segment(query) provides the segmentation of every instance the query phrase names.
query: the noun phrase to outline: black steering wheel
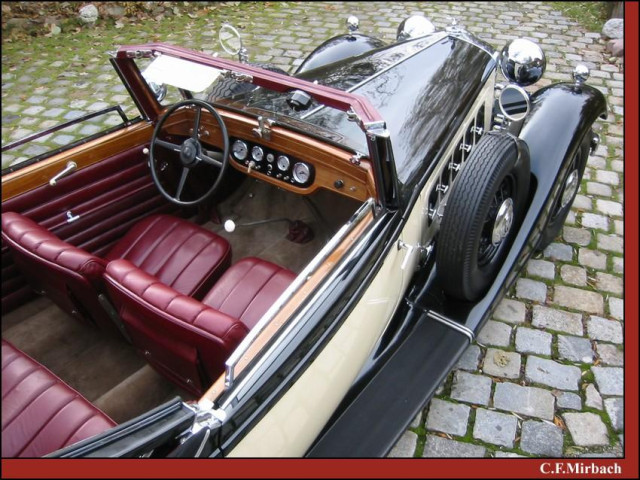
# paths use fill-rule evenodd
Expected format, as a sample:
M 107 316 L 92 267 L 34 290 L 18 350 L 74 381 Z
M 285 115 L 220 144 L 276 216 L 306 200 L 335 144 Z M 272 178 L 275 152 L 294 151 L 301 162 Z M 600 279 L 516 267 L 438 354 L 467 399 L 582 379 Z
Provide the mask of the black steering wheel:
M 199 204 L 211 196 L 218 188 L 229 164 L 229 139 L 226 127 L 221 117 L 209 103 L 197 99 L 188 99 L 176 103 L 168 109 L 158 122 L 154 130 L 149 150 L 151 175 L 156 186 L 164 197 L 172 203 L 182 206 L 190 206 Z M 165 123 L 172 114 L 183 107 L 192 107 L 195 111 L 195 120 L 191 136 L 178 145 L 159 138 Z M 156 146 L 178 153 L 182 169 L 176 190 L 174 195 L 168 192 L 160 181 L 155 154 Z M 216 179 L 212 182 L 211 186 L 205 193 L 194 200 L 181 200 L 188 175 L 193 168 L 203 163 L 214 166 L 219 169 Z M 207 110 L 218 124 L 223 140 L 223 152 L 210 152 L 203 149 L 200 139 L 200 128 L 202 109 Z

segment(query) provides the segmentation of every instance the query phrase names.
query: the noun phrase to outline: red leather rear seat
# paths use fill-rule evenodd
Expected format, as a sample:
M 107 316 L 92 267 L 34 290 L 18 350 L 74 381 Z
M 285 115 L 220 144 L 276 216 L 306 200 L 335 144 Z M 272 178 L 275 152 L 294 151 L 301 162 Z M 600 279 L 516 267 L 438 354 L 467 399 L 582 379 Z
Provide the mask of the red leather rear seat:
M 50 371 L 5 340 L 2 341 L 2 457 L 40 457 L 64 447 L 100 433 L 117 425 L 113 421 Z

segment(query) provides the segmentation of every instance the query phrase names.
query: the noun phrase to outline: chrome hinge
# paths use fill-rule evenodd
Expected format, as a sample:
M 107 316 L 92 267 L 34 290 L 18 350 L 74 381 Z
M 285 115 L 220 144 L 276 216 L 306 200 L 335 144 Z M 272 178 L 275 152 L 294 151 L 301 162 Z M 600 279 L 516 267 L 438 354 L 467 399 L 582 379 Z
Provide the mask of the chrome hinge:
M 268 141 L 271 140 L 271 131 L 270 129 L 276 121 L 273 119 L 267 119 L 265 120 L 263 116 L 258 116 L 257 121 L 258 119 L 258 127 L 253 128 L 252 132 L 255 137 L 263 139 Z
M 444 194 L 448 191 L 449 187 L 448 185 L 438 184 L 435 190 Z
M 472 145 L 469 144 L 461 143 L 459 147 L 459 149 L 464 151 L 468 153 L 472 149 Z

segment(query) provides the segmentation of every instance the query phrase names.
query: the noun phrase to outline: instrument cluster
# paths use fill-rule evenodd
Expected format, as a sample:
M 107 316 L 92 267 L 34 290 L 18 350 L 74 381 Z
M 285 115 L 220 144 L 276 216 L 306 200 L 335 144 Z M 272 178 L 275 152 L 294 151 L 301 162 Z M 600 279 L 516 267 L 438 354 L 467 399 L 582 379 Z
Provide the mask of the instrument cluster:
M 231 157 L 239 164 L 244 166 L 250 171 L 256 171 L 265 175 L 298 187 L 307 187 L 313 183 L 315 172 L 313 165 L 280 152 L 273 150 L 262 145 L 235 138 L 231 138 Z

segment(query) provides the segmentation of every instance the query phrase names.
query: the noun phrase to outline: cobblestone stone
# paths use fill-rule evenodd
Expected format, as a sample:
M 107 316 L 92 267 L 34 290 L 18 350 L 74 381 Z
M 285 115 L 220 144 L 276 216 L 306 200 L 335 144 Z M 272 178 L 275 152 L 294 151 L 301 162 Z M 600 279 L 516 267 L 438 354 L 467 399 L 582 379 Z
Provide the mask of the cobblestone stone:
M 563 453 L 563 438 L 562 431 L 559 427 L 543 422 L 528 420 L 523 423 L 521 437 L 520 446 L 522 450 L 529 453 L 546 457 L 561 457 Z
M 544 257 L 556 260 L 571 262 L 573 258 L 573 250 L 571 246 L 557 243 L 551 243 L 544 251 Z
M 617 320 L 609 320 L 601 317 L 591 316 L 587 323 L 587 328 L 588 334 L 591 339 L 604 341 L 621 344 L 623 340 L 623 334 L 622 325 Z
M 482 440 L 486 442 L 511 448 L 513 447 L 517 426 L 517 420 L 514 416 L 479 408 L 476 411 L 473 433 L 473 437 Z
M 593 363 L 594 355 L 592 348 L 591 343 L 588 339 L 581 337 L 558 335 L 558 352 L 561 359 L 582 363 Z
M 624 403 L 622 397 L 612 397 L 604 400 L 605 409 L 610 419 L 613 429 L 618 432 L 624 430 Z
M 623 253 L 624 246 L 622 237 L 615 235 L 598 234 L 598 239 L 597 244 L 599 249 L 610 251 L 618 253 Z
M 595 214 L 591 213 L 582 213 L 582 226 L 586 228 L 603 230 L 608 232 L 609 226 L 609 219 L 605 216 Z
M 573 243 L 583 246 L 589 245 L 591 241 L 591 231 L 581 228 L 577 228 L 566 226 L 564 226 L 563 231 L 563 237 L 566 242 Z
M 621 203 L 615 202 L 607 200 L 600 199 L 596 199 L 596 207 L 598 211 L 610 216 L 618 216 L 618 217 L 623 215 L 623 208 Z
M 564 413 L 563 417 L 572 437 L 574 443 L 579 446 L 608 445 L 609 439 L 606 427 L 599 416 L 593 413 L 587 412 L 585 413 Z
M 554 303 L 565 307 L 590 313 L 601 314 L 604 312 L 604 303 L 602 295 L 598 293 L 574 288 L 573 287 L 557 286 L 556 285 L 554 293 Z
M 556 403 L 558 408 L 566 409 L 581 410 L 582 408 L 582 402 L 581 398 L 578 394 L 569 392 L 560 392 L 556 397 Z
M 529 275 L 543 278 L 553 280 L 555 276 L 555 267 L 553 263 L 548 261 L 531 259 L 527 264 L 527 274 Z
M 463 371 L 459 371 L 455 373 L 451 393 L 451 398 L 468 403 L 488 406 L 491 393 L 492 381 L 489 377 L 470 374 Z
M 576 313 L 572 313 L 541 306 L 534 306 L 533 311 L 532 325 L 541 328 L 547 328 L 552 330 L 565 332 L 576 335 L 583 335 L 583 328 L 581 315 Z
M 416 444 L 418 437 L 413 431 L 407 430 L 403 434 L 399 440 L 393 448 L 388 455 L 389 458 L 408 457 L 413 457 L 416 448 Z
M 511 327 L 505 323 L 489 320 L 481 330 L 477 337 L 477 342 L 484 345 L 503 346 L 508 346 L 510 343 Z
M 423 454 L 423 458 L 480 458 L 485 456 L 486 452 L 486 448 L 480 446 L 439 437 L 434 435 L 428 435 Z
M 591 369 L 594 374 L 597 386 L 601 394 L 607 396 L 612 395 L 623 396 L 623 369 L 618 367 L 591 367 Z
M 597 272 L 596 275 L 596 289 L 603 291 L 610 292 L 617 295 L 622 295 L 623 291 L 623 281 L 621 277 L 613 275 L 607 273 Z
M 592 195 L 596 195 L 604 197 L 612 197 L 612 188 L 608 185 L 595 182 L 587 182 L 587 193 Z
M 542 282 L 537 281 L 525 278 L 519 278 L 516 283 L 516 294 L 519 298 L 536 301 L 542 303 L 546 302 L 547 286 Z
M 564 390 L 577 391 L 581 377 L 581 372 L 578 367 L 561 364 L 552 360 L 549 360 L 534 356 L 528 356 L 525 371 L 525 377 L 528 381 Z
M 520 374 L 521 358 L 519 354 L 502 350 L 492 348 L 488 348 L 486 353 L 483 365 L 483 372 L 489 375 L 513 379 L 518 378 Z
M 563 265 L 560 271 L 561 277 L 564 282 L 577 286 L 587 286 L 587 273 L 584 268 L 578 267 L 571 265 Z
M 624 320 L 624 300 L 613 297 L 609 297 L 609 311 L 611 316 L 616 319 L 620 320 Z
M 623 366 L 624 362 L 624 355 L 622 351 L 618 349 L 615 345 L 604 343 L 596 342 L 596 349 L 599 357 L 600 357 L 602 364 L 612 366 Z
M 521 353 L 530 353 L 544 355 L 551 355 L 551 346 L 553 336 L 549 333 L 538 330 L 528 328 L 518 327 L 516 332 L 515 343 L 516 350 Z
M 429 412 L 427 416 L 426 427 L 430 430 L 434 430 L 459 436 L 464 436 L 466 432 L 468 419 L 470 410 L 470 407 L 461 404 L 457 404 L 434 398 L 430 403 Z
M 555 401 L 553 395 L 547 390 L 535 387 L 526 387 L 507 382 L 496 384 L 494 395 L 494 406 L 499 409 L 548 420 L 553 420 L 554 416 L 554 405 Z
M 578 262 L 582 265 L 586 267 L 602 270 L 605 270 L 607 267 L 607 257 L 605 253 L 596 250 L 592 250 L 584 248 L 580 248 L 578 256 Z
M 476 345 L 470 345 L 465 351 L 459 360 L 456 366 L 459 369 L 473 371 L 477 369 L 481 353 L 480 348 Z
M 514 324 L 520 324 L 525 321 L 526 313 L 526 306 L 522 303 L 512 299 L 506 298 L 500 302 L 493 315 L 496 320 L 499 320 Z
M 602 399 L 594 384 L 588 384 L 585 390 L 585 406 L 596 409 L 602 410 L 603 406 Z

